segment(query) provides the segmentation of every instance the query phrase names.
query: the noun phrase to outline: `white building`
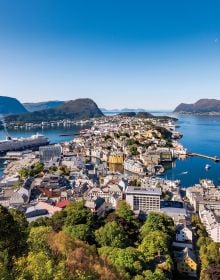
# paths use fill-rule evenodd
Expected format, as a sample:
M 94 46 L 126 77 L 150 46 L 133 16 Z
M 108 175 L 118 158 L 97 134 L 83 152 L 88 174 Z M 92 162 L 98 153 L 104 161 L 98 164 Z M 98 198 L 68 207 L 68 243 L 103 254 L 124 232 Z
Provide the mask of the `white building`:
M 91 150 L 91 157 L 98 158 L 100 158 L 98 159 L 102 158 L 102 148 L 100 147 L 98 147 Z
M 39 148 L 40 161 L 43 162 L 48 162 L 56 158 L 60 157 L 62 152 L 62 148 L 61 145 L 57 144 L 55 145 L 43 146 Z
M 31 193 L 33 187 L 32 182 L 32 178 L 31 180 L 30 178 L 26 180 L 23 185 L 19 190 L 15 191 L 13 195 L 11 196 L 10 200 L 10 204 L 13 205 L 21 205 L 25 203 L 28 203 L 30 199 Z
M 145 173 L 145 168 L 140 162 L 129 159 L 127 159 L 124 163 L 124 169 L 128 171 L 133 173 L 140 174 L 140 175 Z
M 16 184 L 19 180 L 19 178 L 14 176 L 10 176 L 12 177 L 2 178 L 4 179 L 0 180 L 0 187 L 10 187 Z
M 192 235 L 192 230 L 190 230 L 187 226 L 181 225 L 177 225 L 176 230 L 176 241 L 180 242 L 191 241 L 192 243 L 193 233 Z
M 88 192 L 87 197 L 94 198 L 100 197 L 105 199 L 106 204 L 107 202 L 108 207 L 115 209 L 118 202 L 118 201 L 122 200 L 122 196 L 123 194 L 121 189 L 118 185 L 112 184 L 108 184 L 108 185 L 102 188 L 95 187 L 93 188 Z
M 74 170 L 78 168 L 81 169 L 85 166 L 84 165 L 82 158 L 77 156 L 73 156 L 71 157 L 64 157 L 62 160 L 62 165 L 64 165 L 71 170 Z
M 131 206 L 132 210 L 136 211 L 140 211 L 140 210 L 145 212 L 152 211 L 159 211 L 160 209 L 160 202 L 161 190 L 160 188 L 140 187 L 128 186 L 126 190 L 126 202 Z
M 220 223 L 218 219 L 218 217 L 216 217 L 212 210 L 202 210 L 204 211 L 200 211 L 199 214 L 200 218 L 208 233 L 211 239 L 215 242 L 220 242 Z
M 204 206 L 208 209 L 215 210 L 220 210 L 220 188 L 214 186 L 211 180 L 201 180 L 199 185 L 195 185 L 194 187 L 187 188 L 186 191 L 186 195 L 189 200 L 190 204 L 193 206 L 195 211 L 198 212 L 201 210 L 203 210 Z
M 104 216 L 106 208 L 106 203 L 104 199 L 99 197 L 96 197 L 98 198 L 87 200 L 85 202 L 85 207 L 89 209 L 90 209 L 90 211 L 98 216 Z

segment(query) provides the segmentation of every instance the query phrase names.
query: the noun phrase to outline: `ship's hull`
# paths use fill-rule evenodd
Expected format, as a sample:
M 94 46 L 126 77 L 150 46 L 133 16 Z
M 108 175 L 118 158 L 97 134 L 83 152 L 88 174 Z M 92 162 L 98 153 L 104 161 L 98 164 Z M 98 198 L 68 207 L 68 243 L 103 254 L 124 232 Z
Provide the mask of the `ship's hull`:
M 35 138 L 33 138 L 29 137 L 31 138 L 17 139 L 12 139 L 5 141 L 1 141 L 0 144 L 0 153 L 2 154 L 11 151 L 16 151 L 28 149 L 32 148 L 36 148 L 40 146 L 48 145 L 49 144 L 49 140 L 45 137 Z

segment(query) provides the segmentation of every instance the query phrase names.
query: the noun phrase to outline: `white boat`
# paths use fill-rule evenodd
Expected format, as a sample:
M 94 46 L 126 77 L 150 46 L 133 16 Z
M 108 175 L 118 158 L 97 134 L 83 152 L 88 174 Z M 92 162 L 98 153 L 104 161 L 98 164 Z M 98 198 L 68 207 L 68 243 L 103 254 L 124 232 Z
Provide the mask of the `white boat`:
M 207 164 L 205 166 L 206 171 L 207 169 L 208 171 L 211 167 L 211 165 Z

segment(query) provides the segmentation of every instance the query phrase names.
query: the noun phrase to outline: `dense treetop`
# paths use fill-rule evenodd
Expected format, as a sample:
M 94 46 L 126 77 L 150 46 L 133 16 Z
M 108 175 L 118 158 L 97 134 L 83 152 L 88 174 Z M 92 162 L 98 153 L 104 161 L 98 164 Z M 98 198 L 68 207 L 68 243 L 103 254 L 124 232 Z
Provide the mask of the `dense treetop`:
M 171 222 L 168 217 L 153 213 L 149 215 L 149 219 L 142 225 L 135 217 L 133 212 L 127 204 L 123 200 L 115 211 L 110 212 L 103 218 L 99 218 L 84 207 L 83 201 L 70 203 L 63 211 L 57 213 L 50 218 L 40 218 L 28 225 L 24 215 L 16 210 L 8 210 L 0 205 L 0 279 L 5 280 L 17 280 L 24 279 L 31 280 L 66 279 L 70 280 L 99 279 L 103 280 L 112 279 L 133 279 L 137 280 L 148 279 L 153 279 L 164 280 L 169 279 L 170 272 L 172 268 L 172 262 L 170 254 L 170 239 L 167 232 L 171 233 L 172 227 Z M 158 219 L 159 225 L 157 231 L 151 226 L 152 220 Z M 163 258 L 164 263 L 162 269 L 159 265 L 158 258 Z

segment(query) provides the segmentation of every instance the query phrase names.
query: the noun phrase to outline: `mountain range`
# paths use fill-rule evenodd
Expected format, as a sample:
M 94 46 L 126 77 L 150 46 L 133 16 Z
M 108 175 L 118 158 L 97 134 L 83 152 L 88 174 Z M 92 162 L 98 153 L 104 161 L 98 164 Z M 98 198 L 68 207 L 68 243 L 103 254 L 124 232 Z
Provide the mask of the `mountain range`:
M 58 106 L 54 108 L 51 108 L 43 110 L 31 112 L 27 112 L 22 114 L 8 115 L 10 116 L 5 117 L 6 122 L 35 122 L 50 121 L 54 121 L 62 119 L 72 119 L 79 120 L 103 116 L 103 114 L 94 101 L 90 99 L 86 98 L 82 99 L 78 99 L 65 102 Z
M 43 110 L 54 108 L 59 106 L 63 104 L 65 102 L 63 101 L 59 101 L 55 100 L 57 101 L 49 101 L 33 103 L 23 103 L 23 105 L 26 109 L 27 111 L 31 112 Z
M 125 113 L 134 114 L 139 112 L 142 113 L 146 113 L 143 117 L 148 113 L 143 109 L 130 109 L 126 108 L 122 109 L 108 110 L 103 108 L 99 109 L 95 102 L 92 100 L 87 98 L 83 99 L 79 99 L 68 101 L 50 101 L 34 103 L 27 103 L 21 104 L 17 99 L 10 97 L 4 96 L 0 96 L 0 115 L 5 116 L 7 121 L 19 121 L 24 122 L 33 121 L 38 122 L 50 120 L 55 120 L 68 118 L 75 119 L 84 119 L 94 117 L 98 117 L 103 116 L 103 113 L 111 112 L 120 113 Z M 213 115 L 220 114 L 220 100 L 214 99 L 201 99 L 196 102 L 192 104 L 182 103 L 175 108 L 174 113 L 197 114 L 206 114 Z
M 196 102 L 192 104 L 190 104 L 182 103 L 175 108 L 174 113 L 182 113 L 201 114 L 220 114 L 220 100 L 214 99 L 201 99 Z
M 27 113 L 28 112 L 26 108 L 15 98 L 4 96 L 0 96 L 0 115 L 4 115 L 17 114 Z
M 23 103 L 23 104 L 16 99 L 14 98 L 4 96 L 0 96 L 0 114 L 5 116 L 12 115 L 17 115 L 21 114 L 30 112 L 32 113 L 38 111 L 42 111 L 47 110 L 54 109 L 59 107 L 68 101 L 53 100 L 49 101 L 41 102 L 27 103 Z M 142 112 L 146 112 L 146 110 L 141 108 L 133 109 L 126 108 L 120 109 L 110 109 L 100 108 L 100 110 L 104 113 L 112 112 L 119 113 L 129 112 L 129 113 L 133 112 L 135 113 Z M 32 115 L 27 115 L 19 118 L 26 118 L 26 116 L 35 117 L 36 114 Z M 41 112 L 40 114 L 41 114 L 45 112 Z M 17 118 L 19 117 L 17 116 L 15 117 Z

